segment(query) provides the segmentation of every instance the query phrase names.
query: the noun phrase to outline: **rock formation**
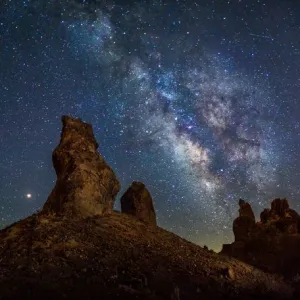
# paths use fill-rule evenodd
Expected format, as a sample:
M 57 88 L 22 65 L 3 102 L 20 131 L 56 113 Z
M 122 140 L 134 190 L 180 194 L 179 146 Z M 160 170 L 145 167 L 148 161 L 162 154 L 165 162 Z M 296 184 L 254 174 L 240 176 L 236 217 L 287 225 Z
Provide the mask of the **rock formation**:
M 289 277 L 295 276 L 300 271 L 300 217 L 298 213 L 290 208 L 287 199 L 273 199 L 271 205 L 271 209 L 265 209 L 260 215 L 260 222 L 255 223 L 254 215 L 251 206 L 243 201 L 239 201 L 240 209 L 240 216 L 233 221 L 233 229 L 235 237 L 235 243 L 223 245 L 221 253 L 232 256 L 263 269 L 264 270 L 283 274 Z
M 134 216 L 141 221 L 154 225 L 156 225 L 156 216 L 153 204 L 153 201 L 149 192 L 143 183 L 139 182 L 133 182 L 121 198 L 121 209 L 123 213 L 129 214 Z
M 155 214 L 151 197 L 144 184 L 134 181 L 121 200 L 123 214 L 112 210 L 114 198 L 119 189 L 119 184 L 113 172 L 97 151 L 97 144 L 90 125 L 69 117 L 63 117 L 63 129 L 60 143 L 53 153 L 53 161 L 57 176 L 57 182 L 42 211 L 17 222 L 0 231 L 0 300 L 29 300 L 104 299 L 108 300 L 123 299 L 149 300 L 190 299 L 248 299 L 291 299 L 294 289 L 281 278 L 261 271 L 238 261 L 209 251 L 157 226 L 148 226 L 156 223 Z M 249 207 L 245 202 L 240 201 L 240 217 L 253 220 Z
M 239 210 L 239 217 L 235 219 L 233 225 L 233 229 L 235 237 L 235 241 L 242 241 L 248 238 L 253 226 L 255 225 L 255 217 L 252 209 L 249 203 L 245 202 L 244 200 L 240 199 L 239 202 L 240 209 Z
M 246 217 L 250 218 L 254 223 L 255 221 L 255 216 L 252 209 L 251 205 L 247 202 L 243 201 L 245 200 L 240 199 L 239 202 L 239 208 L 240 206 L 239 212 L 239 216 L 242 217 Z
M 261 222 L 265 224 L 271 223 L 275 225 L 277 229 L 284 233 L 291 234 L 295 234 L 300 233 L 300 217 L 297 212 L 289 208 L 289 205 L 287 199 L 281 199 L 277 198 L 272 201 L 271 205 L 271 209 L 265 209 L 261 214 Z
M 115 197 L 121 187 L 114 173 L 97 151 L 98 145 L 94 136 L 92 126 L 77 119 L 66 116 L 62 116 L 62 121 L 63 125 L 60 143 L 55 149 L 52 156 L 53 163 L 57 176 L 56 184 L 45 204 L 42 211 L 46 213 L 51 212 L 67 215 L 72 215 L 82 217 L 97 215 L 101 215 L 103 213 L 112 211 Z

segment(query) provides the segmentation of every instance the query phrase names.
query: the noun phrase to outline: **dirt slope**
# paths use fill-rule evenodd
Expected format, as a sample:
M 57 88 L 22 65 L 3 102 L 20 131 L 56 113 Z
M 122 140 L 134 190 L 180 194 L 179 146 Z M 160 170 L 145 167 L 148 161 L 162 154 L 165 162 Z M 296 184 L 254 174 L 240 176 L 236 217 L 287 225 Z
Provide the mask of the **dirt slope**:
M 129 216 L 115 212 L 107 215 L 73 219 L 54 215 L 36 214 L 5 229 L 0 232 L 0 299 L 166 299 L 290 299 L 293 291 L 278 278 L 265 273 L 232 258 L 222 256 L 204 249 L 158 227 L 149 226 Z

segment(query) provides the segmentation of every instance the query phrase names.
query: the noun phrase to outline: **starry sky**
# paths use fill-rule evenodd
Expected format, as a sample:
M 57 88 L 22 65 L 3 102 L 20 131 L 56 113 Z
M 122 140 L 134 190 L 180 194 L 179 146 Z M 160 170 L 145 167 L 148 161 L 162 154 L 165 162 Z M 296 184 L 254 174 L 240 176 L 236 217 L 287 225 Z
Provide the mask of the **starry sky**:
M 59 141 L 61 129 L 61 115 L 68 114 L 92 123 L 99 145 L 99 151 L 114 170 L 122 185 L 115 207 L 120 208 L 118 199 L 133 180 L 143 181 L 152 194 L 160 226 L 200 245 L 204 245 L 219 251 L 222 244 L 233 241 L 232 222 L 237 215 L 239 197 L 251 202 L 256 215 L 276 197 L 287 197 L 292 207 L 299 211 L 300 153 L 300 17 L 300 2 L 296 0 L 168 1 L 87 1 L 1 0 L 0 6 L 0 222 L 2 227 L 31 214 L 42 207 L 55 183 L 56 178 L 51 159 L 52 151 Z

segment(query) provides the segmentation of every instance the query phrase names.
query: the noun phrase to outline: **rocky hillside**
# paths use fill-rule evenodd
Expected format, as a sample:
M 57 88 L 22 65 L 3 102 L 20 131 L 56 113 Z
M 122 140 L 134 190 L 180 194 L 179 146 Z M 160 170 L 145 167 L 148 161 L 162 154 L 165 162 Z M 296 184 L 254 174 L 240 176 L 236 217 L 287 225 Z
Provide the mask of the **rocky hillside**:
M 291 291 L 280 279 L 265 273 L 232 258 L 227 258 L 203 249 L 160 228 L 148 225 L 122 213 L 114 213 L 100 216 L 73 219 L 52 215 L 34 215 L 7 228 L 0 233 L 0 299 L 165 299 L 253 299 L 264 296 L 264 299 L 280 299 L 289 298 Z
M 121 199 L 122 213 L 113 212 L 113 204 L 120 185 L 113 171 L 106 163 L 97 150 L 98 146 L 93 134 L 92 127 L 78 119 L 63 116 L 63 129 L 60 143 L 53 153 L 53 162 L 57 177 L 56 185 L 41 211 L 0 231 L 0 299 L 162 299 L 178 300 L 191 299 L 292 299 L 293 290 L 278 276 L 267 274 L 235 259 L 217 254 L 202 248 L 158 227 L 152 200 L 150 193 L 142 183 L 134 182 Z

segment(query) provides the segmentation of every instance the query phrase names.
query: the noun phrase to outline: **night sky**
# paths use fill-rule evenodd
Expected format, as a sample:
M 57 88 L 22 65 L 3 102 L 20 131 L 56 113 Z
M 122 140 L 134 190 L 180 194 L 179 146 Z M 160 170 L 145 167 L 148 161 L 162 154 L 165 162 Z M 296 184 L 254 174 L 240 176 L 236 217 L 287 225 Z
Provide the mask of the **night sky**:
M 114 170 L 123 187 L 115 204 L 119 210 L 118 199 L 133 180 L 143 181 L 153 196 L 159 225 L 201 245 L 220 250 L 221 244 L 233 241 L 232 222 L 237 215 L 239 197 L 249 201 L 257 215 L 274 197 L 288 197 L 291 207 L 299 211 L 300 183 L 300 2 L 284 0 L 186 1 L 57 1 L 1 0 L 0 5 L 0 219 L 2 227 L 30 215 L 43 205 L 55 183 L 56 178 L 51 159 L 52 151 L 59 141 L 61 130 L 61 115 L 67 114 L 92 123 L 99 145 L 99 151 Z

